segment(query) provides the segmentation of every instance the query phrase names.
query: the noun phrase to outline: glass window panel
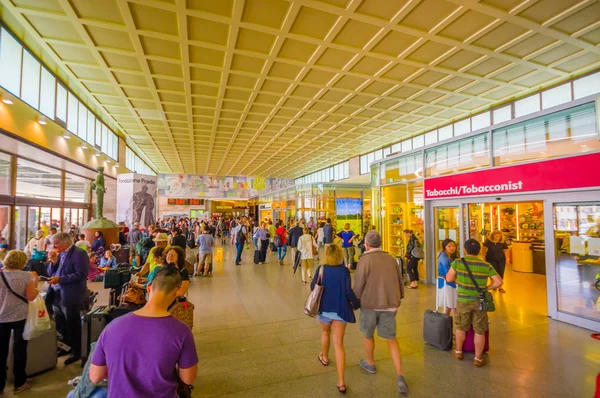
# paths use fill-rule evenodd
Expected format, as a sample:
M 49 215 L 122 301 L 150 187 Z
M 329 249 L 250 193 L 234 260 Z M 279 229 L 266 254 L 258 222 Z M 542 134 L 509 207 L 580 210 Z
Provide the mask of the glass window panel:
M 26 206 L 15 206 L 15 241 L 17 248 L 24 248 L 27 243 L 27 211 L 28 211 Z
M 0 238 L 4 238 L 8 242 L 10 242 L 10 238 L 9 233 L 10 229 L 9 227 L 9 223 L 11 211 L 11 206 L 4 206 L 0 205 Z M 16 247 L 22 247 L 21 245 Z
M 493 124 L 496 124 L 504 122 L 509 120 L 513 118 L 512 117 L 511 105 L 507 105 L 507 106 L 493 110 Z
M 401 143 L 402 147 L 402 152 L 406 152 L 412 150 L 412 142 L 409 138 L 409 140 L 404 141 Z
M 574 99 L 579 99 L 587 96 L 596 94 L 600 92 L 600 72 L 593 74 L 574 81 L 573 82 Z
M 57 91 L 56 96 L 56 118 L 57 118 L 66 123 L 67 119 L 67 90 L 59 82 L 56 86 Z
M 118 147 L 119 143 L 118 136 L 115 134 L 113 134 L 113 149 L 112 158 L 116 160 L 118 159 Z M 147 171 L 149 171 L 148 169 Z
M 566 110 L 557 112 L 494 131 L 493 135 L 494 145 L 494 163 L 498 165 L 568 155 L 600 150 L 600 144 L 595 125 L 595 113 L 594 102 Z
M 468 138 L 430 149 L 426 151 L 426 176 L 434 176 L 448 174 L 476 169 L 490 165 L 489 156 L 489 149 L 488 134 L 483 134 Z
M 542 99 L 542 109 L 546 109 L 555 106 L 571 101 L 571 83 L 567 83 L 553 88 L 545 91 L 541 93 Z
M 17 196 L 50 199 L 61 200 L 61 175 L 60 171 L 35 163 L 27 161 L 22 159 L 18 159 L 17 164 L 17 187 L 16 185 Z
M 56 80 L 48 70 L 42 67 L 41 78 L 40 108 L 39 109 L 43 114 L 52 119 L 56 118 L 55 117 L 55 100 Z
M 103 124 L 102 127 L 102 143 L 101 148 L 102 152 L 106 153 L 108 149 L 109 145 L 109 131 L 106 125 Z M 132 159 L 133 161 L 133 156 Z
M 383 148 L 383 156 L 384 158 L 391 153 L 391 147 L 385 147 L 387 148 Z
M 396 153 L 401 152 L 401 143 L 397 143 L 397 144 L 392 145 L 391 150 L 392 153 Z
M 39 98 L 41 65 L 28 51 L 24 51 L 23 56 L 23 60 L 21 92 L 21 99 L 36 109 L 39 109 Z
M 425 145 L 429 145 L 434 144 L 438 142 L 438 132 L 439 131 L 435 130 L 425 134 Z
M 424 140 L 424 135 L 420 135 L 415 137 L 412 139 L 412 148 L 414 149 L 419 148 L 425 145 Z
M 95 120 L 95 140 L 94 144 L 99 147 L 101 147 L 102 143 L 102 125 L 101 121 L 97 118 Z
M 350 176 L 349 166 L 349 162 L 347 161 L 348 162 L 344 162 L 343 166 L 344 174 L 344 178 L 349 178 Z
M 0 36 L 0 85 L 13 94 L 20 97 L 21 72 L 22 54 L 23 48 L 5 29 L 1 29 Z
M 375 154 L 372 152 L 367 155 L 368 159 L 368 166 L 370 169 L 371 164 L 374 162 L 375 158 Z
M 407 181 L 422 177 L 422 153 L 417 153 L 411 155 L 405 156 L 385 162 L 382 166 L 381 171 L 381 184 Z
M 94 146 L 95 143 L 95 128 L 96 120 L 94 114 L 90 111 L 88 109 L 87 114 L 87 142 Z
M 515 117 L 519 118 L 518 117 L 530 114 L 535 112 L 540 111 L 540 94 L 536 94 L 529 97 L 524 98 L 515 102 L 514 105 L 515 113 Z
M 452 138 L 453 136 L 453 129 L 452 125 L 448 125 L 448 126 L 443 127 L 438 130 L 438 140 L 441 141 Z
M 367 158 L 365 155 L 361 155 L 363 156 L 360 156 L 360 173 L 361 175 L 366 174 L 368 173 L 368 169 Z
M 374 152 L 374 160 L 376 161 L 382 159 L 382 151 L 380 150 L 378 150 Z
M 81 103 L 79 105 L 78 128 L 78 135 L 84 140 L 88 142 L 89 142 L 87 132 L 87 110 L 85 106 Z
M 480 114 L 472 117 L 471 120 L 471 125 L 472 131 L 475 131 L 490 126 L 491 122 L 490 118 L 491 114 L 489 111 Z
M 457 136 L 465 134 L 471 131 L 470 122 L 470 118 L 454 123 L 454 136 Z
M 10 195 L 11 191 L 10 189 L 11 175 L 11 160 L 10 156 L 0 152 L 0 194 Z
M 68 92 L 68 100 L 67 129 L 73 133 L 73 134 L 78 135 L 78 112 L 79 102 L 75 96 L 70 92 Z

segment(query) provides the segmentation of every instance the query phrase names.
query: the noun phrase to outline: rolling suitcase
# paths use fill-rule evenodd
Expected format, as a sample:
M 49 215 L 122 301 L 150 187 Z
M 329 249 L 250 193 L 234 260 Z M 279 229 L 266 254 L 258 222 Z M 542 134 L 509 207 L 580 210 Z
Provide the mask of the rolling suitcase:
M 424 339 L 428 344 L 433 346 L 442 350 L 449 350 L 452 348 L 453 338 L 452 329 L 453 325 L 453 321 L 451 316 L 431 310 L 426 310 L 424 314 L 423 329 L 423 335 Z
M 254 252 L 254 256 L 253 260 L 254 264 L 259 264 L 260 260 L 260 252 L 259 250 L 255 250 Z
M 55 323 L 51 321 L 51 328 L 36 338 L 28 341 L 27 352 L 27 360 L 26 373 L 28 377 L 56 367 L 57 363 L 57 333 Z M 13 369 L 13 338 L 11 337 L 9 352 L 7 363 L 7 379 L 14 380 Z
M 97 341 L 100 335 L 111 319 L 110 314 L 115 307 L 111 306 L 100 306 L 95 308 L 82 317 L 82 335 L 81 354 L 82 364 L 86 362 L 88 358 L 91 343 Z
M 475 333 L 473 327 L 471 326 L 470 330 L 466 333 L 466 337 L 464 342 L 462 351 L 465 352 L 475 352 L 475 348 L 474 341 Z M 485 343 L 483 352 L 485 352 L 489 351 L 489 330 L 485 332 Z
M 128 245 L 124 245 L 118 250 L 113 252 L 114 257 L 115 256 L 117 264 L 120 264 L 125 263 L 129 264 L 129 256 L 130 248 Z

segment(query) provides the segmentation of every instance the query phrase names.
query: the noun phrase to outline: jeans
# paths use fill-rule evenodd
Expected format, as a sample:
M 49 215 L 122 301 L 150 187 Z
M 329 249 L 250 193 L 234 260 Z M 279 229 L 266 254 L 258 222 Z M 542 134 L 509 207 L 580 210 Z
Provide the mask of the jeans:
M 415 281 L 419 282 L 419 278 L 418 267 L 419 259 L 415 257 L 411 257 L 408 262 L 407 267 L 407 272 L 409 277 L 409 281 L 411 282 Z
M 236 264 L 239 264 L 241 261 L 242 252 L 244 247 L 244 243 L 240 243 L 236 242 L 237 255 L 236 258 Z
M 57 294 L 54 301 L 53 307 L 57 329 L 57 331 L 64 337 L 64 343 L 71 347 L 71 354 L 75 357 L 81 357 L 81 344 L 82 340 L 81 319 L 80 311 L 81 305 L 75 305 L 65 306 L 61 304 L 61 299 L 60 294 Z
M 287 246 L 285 245 L 282 246 L 277 248 L 278 258 L 280 261 L 284 259 L 286 255 L 287 251 Z
M 13 355 L 14 357 L 13 371 L 14 375 L 14 384 L 15 388 L 22 386 L 26 381 L 27 346 L 28 342 L 23 339 L 23 332 L 26 320 L 22 320 L 14 322 L 0 323 L 0 391 L 3 391 L 6 384 L 7 362 L 11 332 L 14 331 Z
M 258 238 L 253 238 L 253 242 L 254 248 L 255 250 L 259 250 L 258 245 Z

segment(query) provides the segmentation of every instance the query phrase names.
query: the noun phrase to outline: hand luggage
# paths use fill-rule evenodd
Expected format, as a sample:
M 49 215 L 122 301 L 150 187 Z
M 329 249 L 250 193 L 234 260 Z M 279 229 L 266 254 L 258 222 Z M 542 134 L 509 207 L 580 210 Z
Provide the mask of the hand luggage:
M 129 257 L 130 247 L 127 245 L 123 245 L 120 249 L 113 252 L 113 254 L 115 257 L 117 264 L 125 263 L 129 264 Z
M 270 245 L 270 249 L 272 253 L 276 253 L 277 252 L 277 248 L 274 242 L 270 242 L 269 247 Z
M 424 314 L 423 333 L 424 340 L 431 345 L 442 350 L 449 350 L 452 348 L 453 336 L 452 331 L 453 321 L 451 316 L 431 310 L 426 310 Z
M 51 328 L 39 336 L 28 341 L 27 352 L 27 361 L 26 372 L 28 377 L 56 367 L 57 363 L 57 333 L 55 323 L 51 321 Z M 9 347 L 9 353 L 7 363 L 7 377 L 10 381 L 14 379 L 13 370 L 13 337 L 11 336 Z
M 44 261 L 40 260 L 30 259 L 30 261 L 29 259 L 25 268 L 26 271 L 31 271 L 35 272 L 40 276 L 47 276 L 47 267 L 44 263 Z
M 93 307 L 97 300 L 97 297 L 98 293 L 90 290 L 91 289 L 87 289 L 87 292 L 86 297 L 82 304 L 81 310 L 85 313 L 89 312 Z
M 260 260 L 260 252 L 259 250 L 255 250 L 254 252 L 254 256 L 253 260 L 254 264 L 259 264 Z
M 130 268 L 118 267 L 106 270 L 104 276 L 104 288 L 109 289 L 120 288 L 124 284 L 129 282 L 131 278 L 131 272 Z
M 263 251 L 259 251 L 259 261 L 262 262 L 266 262 L 266 250 L 264 253 Z
M 464 342 L 462 351 L 465 352 L 475 352 L 475 348 L 474 341 L 475 333 L 473 327 L 471 326 L 470 330 L 466 333 L 466 337 Z M 484 349 L 483 353 L 489 351 L 489 330 L 485 332 L 485 342 Z
M 109 315 L 114 308 L 113 306 L 100 306 L 93 309 L 83 316 L 81 354 L 82 363 L 86 362 L 88 358 L 91 343 L 97 341 L 101 333 L 111 320 Z

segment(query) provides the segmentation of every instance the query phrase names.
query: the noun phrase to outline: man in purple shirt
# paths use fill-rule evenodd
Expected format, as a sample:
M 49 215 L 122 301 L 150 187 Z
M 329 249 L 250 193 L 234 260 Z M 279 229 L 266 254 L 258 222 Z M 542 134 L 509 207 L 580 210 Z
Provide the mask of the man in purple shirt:
M 92 358 L 89 377 L 94 384 L 108 377 L 109 397 L 136 397 L 173 398 L 177 396 L 177 377 L 190 386 L 196 379 L 198 358 L 192 333 L 188 326 L 172 317 L 168 311 L 169 305 L 174 301 L 181 282 L 180 272 L 171 266 L 167 266 L 157 272 L 152 284 L 146 286 L 150 295 L 148 302 L 142 309 L 123 316 L 110 323 L 100 336 Z M 135 344 L 132 344 L 132 336 L 135 336 Z

